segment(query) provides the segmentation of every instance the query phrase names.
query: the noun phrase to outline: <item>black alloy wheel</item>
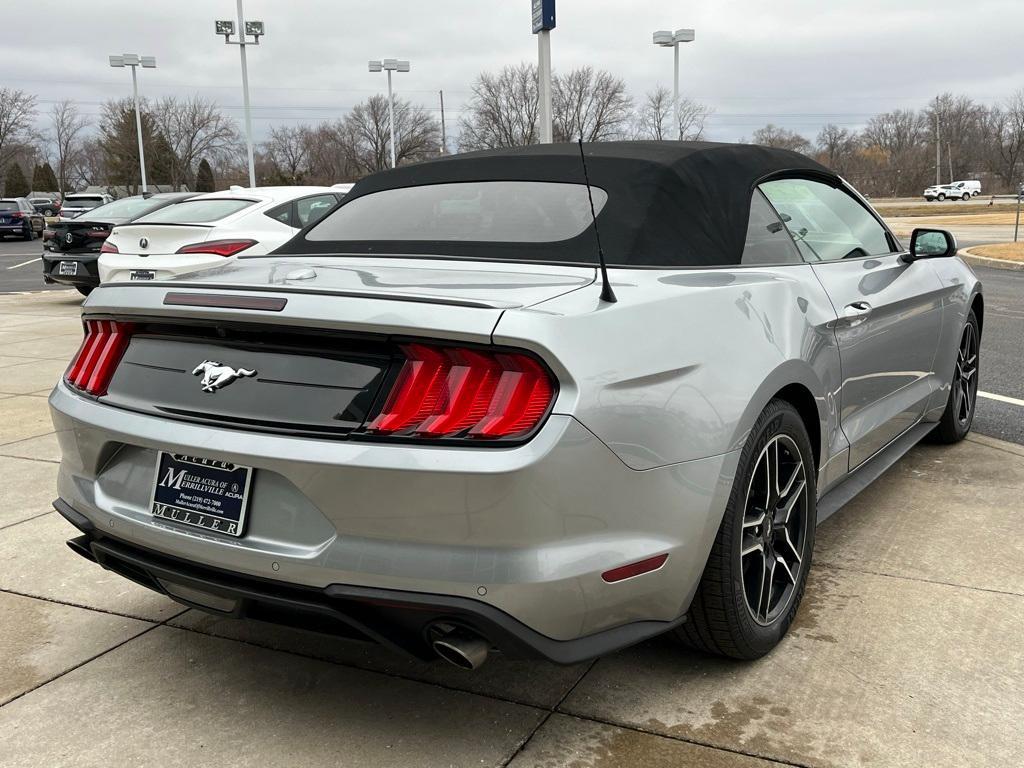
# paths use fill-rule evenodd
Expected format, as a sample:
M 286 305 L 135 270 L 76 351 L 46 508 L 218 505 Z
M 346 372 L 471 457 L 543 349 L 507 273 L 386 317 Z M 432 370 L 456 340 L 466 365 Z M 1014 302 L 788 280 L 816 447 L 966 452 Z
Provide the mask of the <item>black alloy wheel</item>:
M 770 439 L 758 458 L 746 495 L 741 552 L 743 590 L 747 608 L 755 621 L 764 626 L 771 624 L 788 609 L 796 590 L 807 538 L 804 533 L 808 505 L 805 463 L 793 439 L 786 434 L 778 434 Z
M 960 336 L 946 408 L 932 436 L 936 441 L 944 443 L 954 443 L 963 439 L 970 431 L 975 413 L 979 383 L 980 361 L 980 326 L 973 310 L 971 310 Z
M 816 469 L 808 433 L 801 415 L 791 403 L 775 399 L 768 404 L 753 425 L 738 459 L 733 484 L 723 518 L 685 622 L 674 632 L 689 648 L 739 659 L 755 659 L 767 653 L 780 642 L 795 618 L 806 584 L 812 558 L 816 519 Z

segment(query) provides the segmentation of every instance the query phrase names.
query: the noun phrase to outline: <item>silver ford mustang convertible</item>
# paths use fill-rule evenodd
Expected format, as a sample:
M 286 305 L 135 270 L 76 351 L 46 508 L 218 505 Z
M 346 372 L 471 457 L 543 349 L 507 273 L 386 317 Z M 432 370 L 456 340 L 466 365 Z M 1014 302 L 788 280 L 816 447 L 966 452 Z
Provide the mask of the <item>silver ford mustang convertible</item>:
M 963 439 L 973 423 L 984 312 L 981 287 L 946 231 L 916 230 L 905 248 L 860 195 L 834 173 L 798 153 L 751 146 L 664 142 L 537 146 L 448 157 L 367 177 L 330 213 L 279 250 L 166 282 L 104 284 L 83 306 L 83 346 L 49 399 L 62 452 L 56 508 L 79 532 L 69 546 L 97 564 L 196 608 L 373 640 L 405 653 L 476 668 L 493 651 L 572 664 L 668 631 L 699 650 L 745 659 L 762 656 L 781 640 L 797 612 L 812 559 L 815 527 L 926 435 L 945 444 Z

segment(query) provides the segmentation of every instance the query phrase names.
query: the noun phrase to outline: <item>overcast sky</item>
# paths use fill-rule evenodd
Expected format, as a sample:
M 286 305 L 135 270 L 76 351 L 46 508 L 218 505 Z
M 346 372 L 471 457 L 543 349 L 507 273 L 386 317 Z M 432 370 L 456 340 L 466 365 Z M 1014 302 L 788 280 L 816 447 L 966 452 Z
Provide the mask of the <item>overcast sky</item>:
M 770 121 L 813 137 L 826 121 L 857 128 L 873 113 L 900 107 L 921 107 L 938 92 L 954 91 L 991 105 L 1024 87 L 1024 4 L 1017 0 L 702 0 L 686 3 L 662 0 L 557 0 L 557 27 L 552 34 L 552 57 L 555 70 L 590 64 L 622 76 L 636 99 L 658 85 L 672 86 L 672 53 L 651 44 L 651 32 L 663 28 L 694 27 L 697 41 L 681 48 L 681 91 L 713 107 L 707 138 L 735 141 Z M 444 88 L 448 125 L 454 125 L 478 72 L 536 58 L 536 40 L 530 29 L 530 0 L 245 0 L 246 17 L 265 21 L 268 35 L 249 55 L 255 131 L 261 137 L 270 125 L 337 118 L 365 97 L 386 89 L 384 75 L 366 72 L 368 59 L 390 57 L 411 59 L 412 72 L 396 75 L 397 90 L 412 101 L 437 109 L 437 91 Z M 35 21 L 10 25 L 0 45 L 3 63 L 0 84 L 36 92 L 43 112 L 62 97 L 79 100 L 85 113 L 97 115 L 101 101 L 131 93 L 128 71 L 108 68 L 107 54 L 130 52 L 157 56 L 158 70 L 140 70 L 141 92 L 149 96 L 200 94 L 219 102 L 229 114 L 242 118 L 238 50 L 213 34 L 213 19 L 234 16 L 233 0 L 33 0 L 20 6 Z

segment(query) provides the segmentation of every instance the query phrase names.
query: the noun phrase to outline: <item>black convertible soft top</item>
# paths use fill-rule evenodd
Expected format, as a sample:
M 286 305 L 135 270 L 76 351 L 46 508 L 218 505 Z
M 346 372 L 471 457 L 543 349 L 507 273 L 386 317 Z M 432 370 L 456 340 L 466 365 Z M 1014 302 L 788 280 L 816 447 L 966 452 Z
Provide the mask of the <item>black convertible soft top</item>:
M 806 156 L 787 150 L 749 145 L 703 142 L 638 141 L 584 143 L 591 186 L 604 189 L 609 198 L 598 217 L 601 239 L 609 265 L 674 268 L 740 264 L 753 188 L 763 180 L 794 175 L 815 177 L 830 183 L 840 183 L 834 173 Z M 488 181 L 542 181 L 583 183 L 584 178 L 578 144 L 550 144 L 473 152 L 448 156 L 374 174 L 358 182 L 336 211 L 357 199 L 384 190 L 442 183 Z M 577 236 L 556 242 L 477 243 L 462 241 L 374 240 L 308 240 L 304 231 L 277 252 L 288 253 L 411 254 L 549 262 L 595 264 L 598 258 L 592 225 Z

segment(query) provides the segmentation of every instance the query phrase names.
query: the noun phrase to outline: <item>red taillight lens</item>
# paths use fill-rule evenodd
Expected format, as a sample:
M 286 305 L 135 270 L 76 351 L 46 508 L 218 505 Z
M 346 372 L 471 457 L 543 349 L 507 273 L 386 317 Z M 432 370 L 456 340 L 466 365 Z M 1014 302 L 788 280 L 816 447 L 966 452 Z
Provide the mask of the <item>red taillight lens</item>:
M 119 253 L 119 250 L 116 245 L 105 240 L 100 249 L 100 253 Z
M 20 219 L 24 217 L 24 216 L 23 212 L 18 211 L 14 211 L 9 213 L 10 218 L 15 219 Z
M 85 337 L 79 351 L 66 372 L 65 379 L 68 385 L 96 396 L 104 395 L 112 377 L 128 345 L 133 328 L 131 324 L 105 320 L 86 320 L 85 325 Z
M 371 434 L 434 438 L 496 439 L 520 437 L 530 432 L 545 416 L 554 397 L 556 387 L 547 371 L 530 356 L 518 352 L 436 346 L 413 343 L 401 346 L 406 359 L 381 412 L 367 427 Z
M 254 240 L 224 239 L 187 245 L 177 249 L 176 254 L 212 254 L 227 257 L 232 256 L 258 243 Z
M 107 238 L 111 232 L 104 230 L 91 230 L 85 233 L 86 236 L 92 238 Z

